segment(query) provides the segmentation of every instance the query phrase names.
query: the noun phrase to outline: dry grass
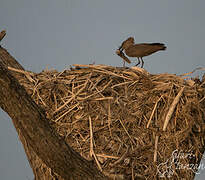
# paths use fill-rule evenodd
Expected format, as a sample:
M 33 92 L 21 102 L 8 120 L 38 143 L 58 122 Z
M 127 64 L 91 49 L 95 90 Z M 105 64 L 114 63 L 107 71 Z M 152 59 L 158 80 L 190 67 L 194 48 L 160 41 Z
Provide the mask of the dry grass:
M 183 164 L 198 164 L 204 150 L 204 145 L 205 93 L 205 82 L 198 79 L 190 80 L 185 81 L 183 77 L 172 74 L 161 74 L 153 75 L 140 68 L 119 68 L 102 65 L 76 65 L 76 67 L 62 72 L 52 71 L 44 71 L 38 74 L 26 72 L 18 72 L 25 73 L 28 81 L 20 81 L 37 104 L 41 105 L 46 111 L 48 119 L 57 132 L 77 151 L 84 157 L 95 162 L 100 170 L 111 177 L 118 179 L 155 179 L 159 178 L 159 174 L 158 170 L 163 173 L 163 171 L 166 178 L 169 174 L 175 179 L 193 179 L 193 171 L 189 169 L 177 169 L 177 162 L 171 162 L 172 152 L 176 150 L 185 153 L 192 153 L 192 158 L 183 158 L 177 159 Z M 166 164 L 159 164 L 167 162 Z

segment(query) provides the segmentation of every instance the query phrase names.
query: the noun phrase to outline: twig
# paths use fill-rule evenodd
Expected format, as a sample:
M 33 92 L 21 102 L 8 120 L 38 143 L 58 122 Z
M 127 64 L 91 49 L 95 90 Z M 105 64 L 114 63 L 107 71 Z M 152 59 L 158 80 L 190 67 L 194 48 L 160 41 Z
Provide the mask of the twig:
M 37 91 L 37 95 L 40 100 L 45 107 L 47 107 L 46 103 L 45 103 L 39 94 L 39 91 L 37 89 L 36 93 Z
M 200 103 L 205 99 L 205 95 L 203 98 L 199 100 L 199 104 Z
M 90 155 L 92 158 L 93 148 L 93 134 L 92 123 L 90 115 L 89 117 L 89 121 L 90 135 Z
M 109 67 L 110 66 L 102 65 L 97 65 L 91 64 L 87 65 L 81 64 L 73 64 L 72 66 L 78 67 L 82 67 L 93 68 L 102 68 L 100 69 L 105 68 Z
M 127 81 L 129 82 L 125 82 L 113 85 L 114 86 L 111 86 L 112 89 L 119 86 L 125 85 L 131 83 L 133 83 L 133 81 Z
M 5 37 L 6 33 L 6 31 L 4 30 L 0 32 L 0 41 Z
M 150 124 L 155 111 L 159 101 L 160 101 L 163 96 L 163 94 L 157 101 L 155 104 L 155 105 L 152 111 L 151 115 L 147 124 L 147 127 L 148 129 Z
M 63 108 L 68 104 L 80 93 L 84 90 L 88 82 L 88 79 L 84 84 L 83 86 L 76 94 L 72 95 L 72 97 L 66 102 L 61 106 L 55 110 L 52 114 L 54 114 Z
M 119 157 L 115 156 L 108 155 L 102 154 L 96 154 L 96 156 L 106 158 L 115 159 L 119 159 Z
M 111 165 L 112 167 L 124 160 L 127 155 L 129 151 L 129 146 L 127 146 L 127 148 L 124 154 L 116 161 L 112 164 Z
M 92 101 L 96 101 L 109 100 L 113 100 L 115 98 L 111 97 L 103 97 L 101 98 L 97 98 L 92 100 Z
M 133 143 L 135 146 L 136 144 L 129 134 L 127 130 L 120 119 L 119 120 L 123 128 L 130 139 Z
M 188 73 L 185 73 L 178 76 L 186 76 L 192 74 L 196 71 L 198 70 L 205 71 L 205 67 L 200 67 L 198 68 L 197 68 L 192 71 Z
M 138 75 L 135 73 L 131 71 L 132 72 L 127 71 L 129 72 L 123 71 L 123 73 L 128 75 L 134 78 L 140 79 L 138 78 L 140 78 L 139 75 Z M 141 69 L 141 68 L 140 67 L 140 69 Z
M 68 111 L 67 111 L 62 115 L 55 120 L 53 121 L 57 122 L 71 111 L 75 108 L 79 106 L 79 103 L 78 103 L 72 107 L 70 107 Z
M 155 139 L 155 143 L 154 156 L 154 162 L 158 161 L 157 160 L 157 153 L 158 145 L 159 135 L 156 135 Z
M 92 94 L 82 98 L 81 97 L 77 97 L 77 99 L 82 101 L 83 100 L 87 99 L 93 96 L 96 96 L 97 94 L 101 94 L 110 84 L 112 81 L 111 79 L 102 89 Z M 109 99 L 113 99 L 113 97 L 101 97 L 103 98 L 98 98 L 92 100 L 102 100 Z
M 111 126 L 111 113 L 110 104 L 110 100 L 108 100 L 108 124 L 110 135 L 110 137 L 112 137 Z
M 96 96 L 98 94 L 102 95 L 100 94 L 109 86 L 112 81 L 111 79 L 101 90 L 99 90 L 96 92 L 92 94 L 82 98 L 81 97 L 77 97 L 78 100 L 84 100 L 89 98 L 93 96 Z M 104 96 L 103 95 L 103 97 L 104 97 Z
M 117 49 L 116 54 L 122 58 L 122 59 L 128 63 L 131 63 L 131 61 L 126 57 L 122 51 L 118 50 Z
M 132 80 L 132 79 L 122 75 L 119 75 L 115 73 L 105 70 L 103 70 L 103 71 L 99 69 L 98 71 L 98 69 L 94 69 L 95 72 L 103 73 L 104 74 L 108 74 L 113 76 L 120 77 L 124 79 Z
M 136 179 L 133 177 L 135 177 L 134 172 L 134 161 L 132 164 L 132 180 Z
M 55 109 L 57 109 L 57 102 L 56 95 L 57 94 L 53 93 L 55 105 Z
M 33 75 L 35 74 L 27 71 L 26 71 L 18 69 L 11 67 L 8 66 L 8 69 L 12 71 L 24 74 L 29 81 L 31 82 L 35 82 L 32 77 L 31 79 L 31 76 L 35 76 Z
M 94 154 L 93 143 L 93 134 L 92 123 L 91 118 L 89 115 L 89 119 L 90 131 L 90 156 L 92 157 L 93 156 L 100 171 L 102 171 L 102 168 L 99 162 L 95 153 Z
M 163 127 L 163 131 L 166 131 L 167 126 L 169 121 L 170 120 L 175 108 L 178 103 L 183 92 L 185 87 L 182 87 L 181 89 L 173 101 L 166 116 L 165 121 Z

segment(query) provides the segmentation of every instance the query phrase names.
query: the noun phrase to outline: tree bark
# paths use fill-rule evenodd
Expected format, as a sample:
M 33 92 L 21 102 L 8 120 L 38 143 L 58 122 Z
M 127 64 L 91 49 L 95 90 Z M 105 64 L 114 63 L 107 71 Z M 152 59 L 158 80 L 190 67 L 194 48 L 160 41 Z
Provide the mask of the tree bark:
M 18 76 L 16 73 L 12 73 L 8 70 L 7 66 L 16 67 L 14 68 L 23 69 L 23 67 L 13 58 L 9 54 L 6 50 L 0 47 L 0 106 L 11 118 L 16 129 L 23 144 L 29 160 L 30 164 L 33 169 L 34 173 L 36 179 L 41 179 L 44 175 L 42 171 L 38 172 L 37 166 L 41 166 L 41 163 L 45 163 L 45 165 L 62 178 L 67 180 L 78 179 L 107 179 L 93 164 L 82 157 L 69 146 L 52 128 L 46 118 L 44 110 L 36 104 L 26 92 L 23 86 L 20 85 L 18 81 Z M 46 179 L 55 179 L 51 172 L 50 177 L 46 177 Z

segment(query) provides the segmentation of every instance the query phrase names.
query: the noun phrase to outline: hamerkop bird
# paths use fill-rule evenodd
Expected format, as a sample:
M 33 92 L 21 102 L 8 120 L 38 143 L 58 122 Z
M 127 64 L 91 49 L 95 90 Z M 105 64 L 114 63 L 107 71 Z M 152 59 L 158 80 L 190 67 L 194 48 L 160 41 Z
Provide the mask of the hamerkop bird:
M 142 63 L 141 68 L 142 68 L 144 64 L 142 57 L 150 55 L 156 52 L 161 50 L 165 50 L 166 48 L 166 46 L 164 44 L 160 43 L 150 43 L 134 44 L 134 38 L 132 37 L 130 37 L 126 40 L 125 40 L 116 52 L 119 56 L 123 58 L 126 62 L 130 63 L 130 60 L 124 55 L 123 50 L 124 50 L 126 55 L 130 57 L 137 57 L 138 59 L 138 64 L 137 62 L 136 66 L 140 64 L 140 58 Z

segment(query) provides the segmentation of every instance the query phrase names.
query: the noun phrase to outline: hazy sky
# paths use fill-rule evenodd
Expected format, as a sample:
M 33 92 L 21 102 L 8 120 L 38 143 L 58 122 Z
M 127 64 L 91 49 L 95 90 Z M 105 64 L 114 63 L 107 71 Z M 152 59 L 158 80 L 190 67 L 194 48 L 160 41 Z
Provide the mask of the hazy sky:
M 144 58 L 145 62 L 144 68 L 151 73 L 161 73 L 166 72 L 180 74 L 189 72 L 198 67 L 205 67 L 204 43 L 205 41 L 205 0 L 199 0 L 100 0 L 6 0 L 0 0 L 0 30 L 7 29 L 7 35 L 1 43 L 26 69 L 36 72 L 39 72 L 47 67 L 56 69 L 60 71 L 75 63 L 84 64 L 88 64 L 94 62 L 97 64 L 105 64 L 115 66 L 122 66 L 122 60 L 114 53 L 121 42 L 130 36 L 134 37 L 136 43 L 147 42 L 158 42 L 165 43 L 167 47 L 166 51 L 157 53 Z M 31 180 L 33 176 L 21 144 L 18 139 L 17 134 L 10 119 L 7 114 L 0 110 L 0 176 L 2 180 L 9 180 L 13 179 L 22 180 Z M 195 75 L 199 75 L 198 71 Z

